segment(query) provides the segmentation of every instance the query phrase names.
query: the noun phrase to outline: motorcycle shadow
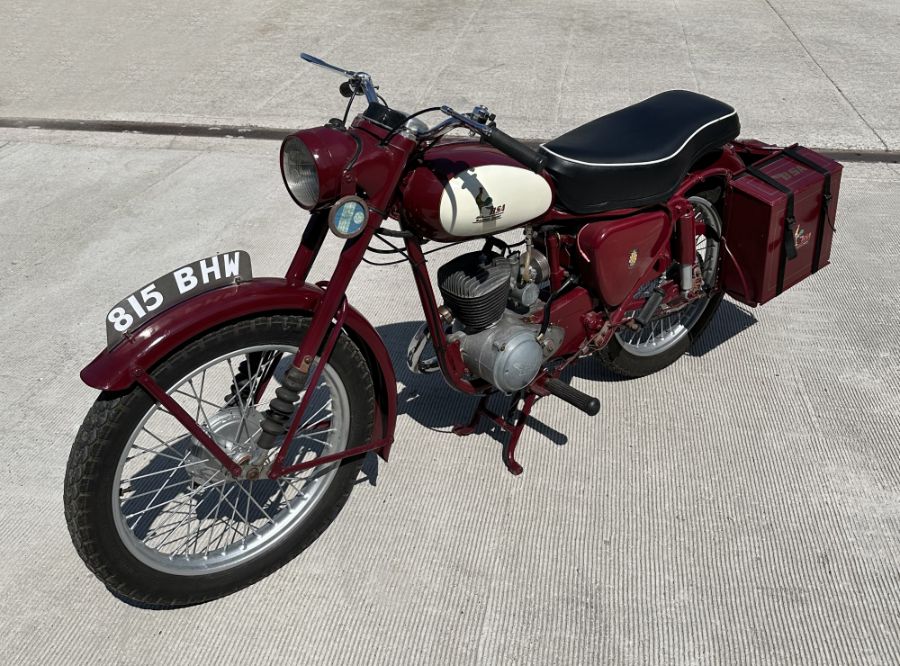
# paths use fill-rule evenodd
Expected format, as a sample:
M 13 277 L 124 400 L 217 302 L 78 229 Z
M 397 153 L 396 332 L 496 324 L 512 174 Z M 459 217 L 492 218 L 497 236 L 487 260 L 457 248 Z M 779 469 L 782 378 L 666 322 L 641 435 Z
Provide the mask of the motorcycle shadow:
M 730 300 L 723 300 L 718 311 L 712 319 L 707 328 L 694 343 L 689 352 L 689 356 L 701 357 L 710 352 L 756 323 L 757 319 L 751 310 Z
M 419 424 L 435 432 L 449 434 L 453 426 L 469 422 L 479 398 L 457 392 L 448 386 L 439 372 L 425 375 L 413 373 L 409 369 L 406 361 L 407 349 L 410 341 L 421 325 L 422 321 L 409 321 L 376 327 L 391 357 L 401 389 L 398 395 L 398 415 L 411 417 Z M 564 445 L 567 440 L 565 435 L 531 416 L 528 425 L 558 445 Z M 508 436 L 488 420 L 482 419 L 477 425 L 475 434 L 487 434 L 500 443 Z M 488 407 L 499 414 L 505 412 L 510 399 L 502 395 L 491 396 Z M 371 472 L 377 477 L 377 458 L 365 461 L 363 470 L 370 484 L 375 485 Z
M 467 422 L 471 417 L 477 403 L 477 398 L 459 393 L 448 387 L 439 373 L 424 375 L 413 373 L 407 368 L 406 357 L 409 342 L 422 324 L 418 321 L 409 321 L 376 327 L 391 357 L 401 389 L 398 396 L 398 414 L 413 418 L 417 423 L 435 432 L 449 433 L 453 426 Z M 717 314 L 689 352 L 691 356 L 702 357 L 756 323 L 756 318 L 747 309 L 730 301 L 723 301 Z M 576 377 L 590 381 L 611 382 L 627 381 L 607 370 L 599 361 L 589 358 L 573 364 L 562 374 L 561 379 L 567 382 Z M 527 425 L 558 446 L 566 445 L 567 436 L 531 415 Z M 378 470 L 378 458 L 370 453 L 363 465 L 364 478 L 359 481 L 376 485 Z M 504 442 L 507 434 L 483 418 L 477 425 L 476 433 L 489 435 L 498 442 Z M 505 412 L 510 398 L 497 394 L 490 399 L 488 407 L 497 413 Z

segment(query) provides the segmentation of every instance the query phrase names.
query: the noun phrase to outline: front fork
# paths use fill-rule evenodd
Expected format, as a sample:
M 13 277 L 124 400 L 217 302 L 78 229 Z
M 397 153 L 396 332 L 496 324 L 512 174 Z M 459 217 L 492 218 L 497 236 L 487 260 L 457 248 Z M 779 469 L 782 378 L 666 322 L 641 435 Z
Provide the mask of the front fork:
M 257 444 L 261 449 L 270 450 L 278 445 L 278 439 L 282 438 L 281 448 L 267 475 L 273 479 L 285 474 L 318 465 L 379 448 L 385 443 L 377 440 L 352 449 L 304 463 L 285 468 L 283 462 L 290 442 L 299 426 L 312 392 L 308 389 L 301 401 L 300 394 L 304 387 L 315 387 L 340 336 L 345 320 L 347 307 L 345 293 L 356 270 L 361 263 L 371 239 L 383 220 L 383 215 L 370 209 L 366 226 L 361 234 L 346 241 L 330 280 L 324 288 L 324 294 L 314 312 L 308 329 L 266 413 L 260 425 L 261 431 Z M 326 215 L 313 215 L 288 272 L 287 281 L 298 284 L 304 282 L 327 232 Z
M 371 211 L 366 227 L 361 234 L 345 243 L 336 268 L 314 313 L 307 332 L 263 420 L 258 445 L 268 451 L 277 445 L 277 439 L 284 433 L 280 450 L 268 472 L 269 478 L 275 479 L 281 476 L 381 448 L 390 444 L 390 440 L 376 439 L 359 446 L 288 467 L 283 466 L 289 443 L 298 428 L 312 392 L 308 390 L 298 408 L 294 408 L 304 387 L 316 385 L 341 333 L 347 313 L 345 293 L 350 280 L 362 260 L 369 242 L 383 219 L 379 213 Z M 195 437 L 223 466 L 235 478 L 256 479 L 262 471 L 256 459 L 242 465 L 233 460 L 199 424 L 156 381 L 149 373 L 137 368 L 133 373 L 134 379 Z M 327 232 L 327 214 L 313 214 L 286 277 L 289 284 L 300 285 L 304 283 Z M 312 365 L 317 356 L 319 362 Z

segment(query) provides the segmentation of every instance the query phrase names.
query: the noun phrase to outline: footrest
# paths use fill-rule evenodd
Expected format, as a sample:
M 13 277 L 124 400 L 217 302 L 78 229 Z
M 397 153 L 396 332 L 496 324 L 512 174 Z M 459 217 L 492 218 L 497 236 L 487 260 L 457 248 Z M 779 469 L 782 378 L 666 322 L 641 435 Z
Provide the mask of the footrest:
M 589 415 L 594 416 L 600 411 L 600 403 L 597 398 L 590 396 L 567 384 L 558 379 L 552 378 L 545 381 L 543 385 L 547 392 L 561 399 Z

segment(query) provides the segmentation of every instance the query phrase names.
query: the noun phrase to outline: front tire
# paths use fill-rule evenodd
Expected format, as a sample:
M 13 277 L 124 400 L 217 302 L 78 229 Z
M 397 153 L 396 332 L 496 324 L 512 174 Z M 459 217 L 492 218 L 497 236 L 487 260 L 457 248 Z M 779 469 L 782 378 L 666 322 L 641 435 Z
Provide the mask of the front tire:
M 166 607 L 196 604 L 232 593 L 275 571 L 310 545 L 335 518 L 348 499 L 363 460 L 360 455 L 273 481 L 263 477 L 254 481 L 233 479 L 186 430 L 137 384 L 124 393 L 102 394 L 88 413 L 73 446 L 66 471 L 64 498 L 66 519 L 74 546 L 90 570 L 115 594 L 137 603 Z M 260 418 L 307 328 L 309 319 L 297 316 L 265 316 L 230 324 L 204 335 L 166 358 L 150 374 L 190 413 L 234 459 L 260 454 L 254 443 Z M 361 445 L 370 437 L 374 415 L 374 390 L 366 362 L 353 342 L 342 334 L 312 396 L 303 426 L 288 447 L 287 465 Z
M 694 302 L 676 316 L 658 318 L 650 322 L 642 330 L 635 332 L 619 330 L 606 346 L 597 352 L 597 356 L 603 365 L 614 374 L 627 378 L 638 378 L 658 372 L 673 363 L 686 353 L 712 320 L 723 299 L 723 292 L 718 291 Z M 714 204 L 705 198 L 697 196 L 688 199 L 694 207 L 696 215 L 705 222 L 707 232 L 696 237 L 697 261 L 703 280 L 708 287 L 716 286 L 721 258 L 719 250 L 723 229 L 722 220 Z M 654 281 L 641 287 L 649 293 L 656 285 Z

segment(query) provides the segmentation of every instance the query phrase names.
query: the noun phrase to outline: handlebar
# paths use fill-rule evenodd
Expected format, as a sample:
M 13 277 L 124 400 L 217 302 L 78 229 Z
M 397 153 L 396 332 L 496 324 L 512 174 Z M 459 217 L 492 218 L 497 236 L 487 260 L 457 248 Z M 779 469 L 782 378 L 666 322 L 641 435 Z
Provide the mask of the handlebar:
M 300 57 L 305 61 L 345 76 L 351 86 L 346 89 L 350 96 L 357 94 L 358 89 L 366 96 L 368 103 L 374 103 L 378 102 L 378 97 L 376 92 L 376 88 L 372 82 L 371 77 L 366 73 L 347 70 L 330 64 L 318 58 L 307 53 L 301 53 Z M 342 95 L 345 91 L 342 85 Z
M 481 135 L 484 141 L 525 166 L 537 173 L 543 171 L 546 160 L 546 156 L 530 148 L 526 145 L 498 129 L 491 124 L 485 124 L 476 120 L 469 114 L 461 114 L 446 106 L 442 106 L 441 111 L 455 119 L 462 125 Z
M 546 156 L 532 149 L 498 129 L 493 122 L 493 117 L 484 106 L 476 106 L 472 113 L 460 114 L 448 106 L 442 106 L 439 110 L 451 117 L 432 129 L 417 133 L 419 141 L 436 138 L 456 127 L 465 127 L 480 135 L 485 142 L 537 173 L 543 171 L 546 160 Z M 364 94 L 370 104 L 377 104 L 379 99 L 371 77 L 365 72 L 347 70 L 330 64 L 316 57 L 306 53 L 301 53 L 301 58 L 305 61 L 337 73 L 347 78 L 346 82 L 341 85 L 341 94 L 346 97 L 352 97 L 360 93 Z M 401 129 L 397 127 L 388 136 Z

